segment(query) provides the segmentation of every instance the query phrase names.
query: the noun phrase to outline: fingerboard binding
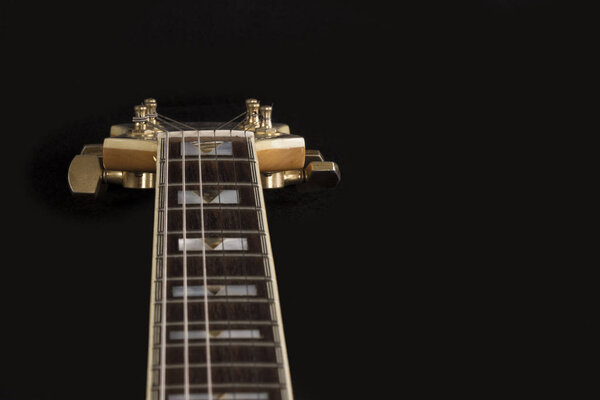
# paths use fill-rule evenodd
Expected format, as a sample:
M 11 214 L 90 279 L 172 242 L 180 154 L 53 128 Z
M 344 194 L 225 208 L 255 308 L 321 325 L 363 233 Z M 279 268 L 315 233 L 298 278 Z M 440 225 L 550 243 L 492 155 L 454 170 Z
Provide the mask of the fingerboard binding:
M 290 375 L 274 266 L 253 133 L 235 130 L 191 130 L 160 133 L 158 139 L 155 207 L 146 400 L 240 399 L 293 400 Z M 187 310 L 187 334 L 184 334 L 183 309 Z M 208 310 L 208 332 L 205 323 L 205 310 Z M 204 339 L 208 337 L 211 342 L 207 349 Z M 212 387 L 212 399 L 208 393 L 208 386 Z

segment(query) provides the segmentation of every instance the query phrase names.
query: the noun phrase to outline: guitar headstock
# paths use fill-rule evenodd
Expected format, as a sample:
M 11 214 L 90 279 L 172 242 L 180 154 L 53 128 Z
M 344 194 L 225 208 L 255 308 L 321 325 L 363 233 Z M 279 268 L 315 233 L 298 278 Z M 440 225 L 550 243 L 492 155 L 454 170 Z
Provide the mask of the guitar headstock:
M 155 99 L 145 99 L 143 104 L 134 106 L 134 115 L 131 123 L 112 125 L 109 137 L 105 138 L 103 144 L 86 145 L 80 154 L 74 157 L 69 167 L 68 178 L 71 191 L 75 194 L 97 195 L 108 184 L 119 184 L 124 187 L 142 189 L 155 187 L 155 178 L 158 135 L 193 130 L 213 130 L 217 133 L 230 133 L 234 130 L 253 134 L 263 188 L 272 189 L 295 185 L 301 190 L 313 190 L 335 186 L 340 181 L 340 170 L 336 163 L 326 161 L 318 150 L 306 149 L 303 137 L 290 133 L 290 127 L 286 124 L 272 122 L 272 106 L 262 105 L 255 99 L 246 99 L 246 111 L 230 121 L 224 123 L 214 122 L 179 122 L 157 113 L 157 103 Z M 201 152 L 212 152 L 217 144 L 212 142 L 203 143 L 198 147 Z M 234 122 L 238 117 L 244 117 L 242 121 Z

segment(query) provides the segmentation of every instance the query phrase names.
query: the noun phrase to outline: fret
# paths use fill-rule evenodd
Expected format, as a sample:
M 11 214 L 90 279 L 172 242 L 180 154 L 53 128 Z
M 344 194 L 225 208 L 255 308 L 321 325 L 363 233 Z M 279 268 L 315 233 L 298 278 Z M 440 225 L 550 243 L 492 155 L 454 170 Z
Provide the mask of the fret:
M 204 223 L 204 232 L 219 230 L 252 231 L 259 231 L 259 225 L 258 223 L 261 211 L 257 210 L 223 209 L 204 209 L 203 213 L 198 209 L 188 209 L 186 206 L 186 231 L 190 232 L 202 230 L 202 223 Z M 176 210 L 168 209 L 168 223 L 167 230 L 171 233 L 175 233 L 183 230 L 183 210 Z M 202 221 L 202 214 L 204 216 Z
M 253 320 L 245 321 L 239 321 L 228 319 L 230 320 L 215 320 L 210 322 L 216 326 L 224 325 L 231 326 L 237 325 L 252 326 L 258 325 L 265 326 L 278 326 L 277 322 L 272 320 L 266 321 L 251 321 Z M 180 325 L 180 322 L 170 322 L 165 324 L 156 322 L 155 325 L 164 326 L 162 325 L 171 326 Z M 200 325 L 202 324 L 197 324 Z
M 260 253 L 252 254 L 230 254 L 222 253 L 207 254 L 206 261 L 206 266 L 208 277 L 215 276 L 246 276 L 261 277 L 266 276 L 266 263 L 269 261 L 265 254 Z M 183 277 L 183 256 L 180 254 L 167 257 L 167 277 L 170 279 L 178 277 Z M 199 277 L 203 277 L 203 259 L 201 255 L 193 255 L 187 254 L 187 274 L 189 278 Z
M 229 235 L 233 238 L 240 240 L 240 238 L 234 236 L 240 234 L 256 234 L 263 235 L 267 233 L 262 230 L 232 229 L 220 229 L 218 228 L 209 230 L 208 229 L 204 230 L 204 233 L 216 236 L 223 234 Z M 201 234 L 203 230 L 199 229 L 190 230 L 192 229 L 188 229 L 184 230 L 168 230 L 168 234 L 176 234 L 183 235 L 184 232 L 188 234 Z M 160 234 L 164 232 L 159 231 Z
M 241 183 L 257 183 L 257 178 L 255 172 L 252 168 L 251 163 L 247 161 L 243 162 L 227 160 L 203 160 L 201 163 L 201 169 L 203 180 L 207 182 L 225 183 L 229 184 L 234 182 Z M 185 175 L 186 183 L 195 184 L 199 184 L 199 170 L 198 161 L 185 161 L 183 164 L 181 161 L 169 161 L 168 179 L 170 183 L 182 183 L 182 168 L 184 163 L 185 167 Z
M 213 400 L 282 400 L 281 389 L 285 389 L 285 385 L 268 383 L 258 384 L 216 384 L 212 386 L 216 389 L 213 395 Z M 190 393 L 189 400 L 209 400 L 206 390 L 206 385 L 201 384 L 190 386 L 195 390 Z M 184 392 L 179 385 L 169 385 L 167 392 L 167 400 L 185 400 Z
M 208 306 L 209 320 L 224 320 L 233 319 L 242 321 L 249 320 L 274 320 L 272 309 L 273 303 L 237 302 L 231 302 L 227 303 L 221 302 L 213 302 L 209 301 Z M 166 314 L 167 322 L 183 322 L 183 303 L 166 303 Z M 193 322 L 200 322 L 204 321 L 204 302 L 188 303 L 188 321 Z
M 234 279 L 230 278 L 222 279 L 216 279 L 207 277 L 207 283 L 208 289 L 207 293 L 208 297 L 240 297 L 267 298 L 270 293 L 268 286 L 272 284 L 266 281 L 250 282 L 243 279 Z M 193 279 L 187 279 L 187 295 L 189 300 L 198 297 L 204 297 L 205 293 L 203 280 Z M 167 280 L 167 299 L 174 299 L 183 298 L 183 283 L 180 279 L 175 281 Z
M 209 303 L 232 303 L 230 304 L 239 303 L 272 303 L 272 300 L 268 299 L 241 298 L 233 297 L 218 297 L 212 296 L 205 299 Z M 204 298 L 195 299 L 189 297 L 186 299 L 169 299 L 158 301 L 156 303 L 179 304 L 183 304 L 184 302 L 187 304 L 195 304 L 205 302 Z
M 273 362 L 272 363 L 266 362 L 211 362 L 211 365 L 217 367 L 233 367 L 262 368 L 280 368 L 283 366 L 281 364 Z M 208 363 L 196 363 L 190 362 L 189 367 L 207 367 Z M 166 368 L 182 368 L 185 366 L 182 364 L 168 364 Z
M 277 383 L 268 383 L 262 382 L 260 383 L 226 383 L 228 384 L 218 383 L 213 385 L 214 387 L 219 389 L 240 388 L 250 388 L 255 389 L 262 388 L 279 389 L 287 387 L 285 384 Z M 189 388 L 200 389 L 204 389 L 208 386 L 205 384 L 191 384 Z M 183 387 L 183 385 L 177 384 L 169 384 L 171 385 L 166 385 L 166 389 L 178 389 Z
M 242 162 L 250 162 L 255 161 L 252 159 L 244 158 L 228 157 L 224 158 L 221 154 L 217 157 L 206 157 L 202 154 L 202 161 L 207 160 L 231 161 Z M 185 158 L 181 157 L 169 158 L 169 161 L 176 162 L 180 163 L 185 160 L 188 161 L 193 161 L 194 159 L 197 164 L 198 158 L 196 155 L 192 155 L 186 154 Z
M 195 210 L 195 211 L 216 209 L 221 210 L 231 210 L 254 211 L 259 211 L 263 210 L 259 207 L 249 206 L 240 206 L 218 205 L 206 205 L 206 204 L 201 207 L 194 205 L 186 205 L 185 209 L 190 211 Z M 182 211 L 184 207 L 179 207 L 175 206 L 173 207 L 169 206 L 168 210 Z
M 217 393 L 212 397 L 222 400 L 269 400 L 273 398 L 266 392 L 249 392 L 243 393 L 235 392 L 233 393 Z M 200 393 L 198 394 L 191 394 L 187 397 L 183 394 L 174 394 L 169 396 L 167 400 L 212 400 L 207 393 Z
M 206 278 L 210 279 L 221 280 L 229 281 L 227 280 L 233 280 L 256 281 L 264 281 L 269 282 L 273 280 L 269 277 L 263 276 L 242 276 L 244 275 L 238 276 L 210 276 L 210 275 Z M 169 277 L 168 282 L 174 283 L 178 281 L 182 281 L 185 279 L 182 277 Z M 161 278 L 154 281 L 157 282 L 161 282 Z M 189 277 L 189 279 L 198 278 L 196 277 Z
M 267 342 L 247 340 L 242 341 L 230 340 L 224 340 L 220 341 L 212 342 L 211 341 L 210 348 L 222 346 L 226 347 L 237 346 L 244 346 L 257 347 L 255 346 L 275 347 L 280 346 L 280 342 Z M 170 343 L 168 341 L 164 347 L 169 348 L 174 348 L 183 347 L 183 343 Z M 190 348 L 193 347 L 206 347 L 204 342 L 194 342 L 189 344 Z M 219 324 L 223 324 L 223 322 L 215 322 Z M 155 348 L 159 348 L 158 344 Z
M 209 181 L 203 180 L 203 187 L 207 186 L 214 187 L 226 186 L 239 187 L 243 188 L 248 187 L 260 188 L 257 182 L 229 182 Z M 170 188 L 175 187 L 182 187 L 182 182 L 176 183 L 162 183 L 158 186 L 162 187 L 166 187 Z M 198 186 L 198 182 L 186 182 L 186 189 L 189 187 Z M 181 163 L 178 164 L 181 166 Z
M 211 370 L 212 374 L 212 380 L 215 384 L 248 382 L 263 383 L 278 383 L 280 380 L 279 372 L 280 368 L 275 367 L 259 368 L 242 367 L 232 368 L 227 368 L 220 366 L 212 366 Z M 189 380 L 190 384 L 203 384 L 207 383 L 207 374 L 206 367 L 189 367 Z M 183 384 L 184 368 L 171 368 L 166 371 L 166 385 Z

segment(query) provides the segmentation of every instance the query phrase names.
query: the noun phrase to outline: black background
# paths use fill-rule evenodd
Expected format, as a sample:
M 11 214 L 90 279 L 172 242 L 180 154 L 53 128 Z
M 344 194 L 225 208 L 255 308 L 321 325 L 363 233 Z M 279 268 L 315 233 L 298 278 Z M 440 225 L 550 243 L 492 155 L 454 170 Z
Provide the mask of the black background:
M 500 190 L 536 134 L 554 132 L 566 109 L 556 114 L 556 101 L 577 85 L 586 62 L 574 64 L 589 25 L 585 10 L 551 1 L 484 1 L 458 4 L 319 1 L 296 2 L 190 1 L 40 3 L 5 1 L 0 5 L 2 42 L 3 206 L 6 210 L 2 280 L 2 356 L 0 399 L 142 399 L 145 391 L 147 322 L 151 258 L 153 192 L 128 191 L 114 187 L 94 202 L 71 197 L 65 180 L 68 163 L 84 144 L 102 142 L 112 124 L 130 120 L 132 106 L 147 97 L 156 97 L 160 112 L 181 120 L 226 120 L 242 111 L 244 99 L 251 96 L 274 106 L 274 120 L 283 122 L 342 169 L 342 183 L 333 190 L 305 195 L 290 189 L 265 193 L 295 395 L 299 399 L 404 397 L 416 390 L 423 397 L 438 389 L 452 393 L 499 391 L 524 383 L 522 374 L 510 372 L 532 363 L 533 355 L 514 352 L 508 342 L 524 340 L 519 334 L 545 321 L 541 308 L 534 319 L 514 319 L 506 309 L 511 301 L 481 306 L 510 259 L 509 275 L 519 262 L 509 256 L 527 246 L 498 234 L 513 221 L 514 193 L 521 193 L 527 206 L 527 184 Z M 581 309 L 570 320 L 586 340 L 597 321 Z M 582 304 L 592 296 L 583 291 Z

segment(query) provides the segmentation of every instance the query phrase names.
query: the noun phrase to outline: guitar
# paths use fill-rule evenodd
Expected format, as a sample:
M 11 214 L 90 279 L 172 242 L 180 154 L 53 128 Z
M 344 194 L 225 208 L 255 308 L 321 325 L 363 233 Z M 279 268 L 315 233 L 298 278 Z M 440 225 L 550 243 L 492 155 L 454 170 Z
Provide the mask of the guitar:
M 148 99 L 135 107 L 132 123 L 113 125 L 103 144 L 86 145 L 71 163 L 68 173 L 69 187 L 74 194 L 97 196 L 111 183 L 134 189 L 155 189 L 154 231 L 146 395 L 146 400 L 288 400 L 293 396 L 282 318 L 266 214 L 263 191 L 296 185 L 299 190 L 312 191 L 334 186 L 341 180 L 338 165 L 324 160 L 319 151 L 306 150 L 303 137 L 291 134 L 289 125 L 272 122 L 272 108 L 252 99 L 246 100 L 246 111 L 228 122 L 180 122 L 158 113 L 156 99 Z

